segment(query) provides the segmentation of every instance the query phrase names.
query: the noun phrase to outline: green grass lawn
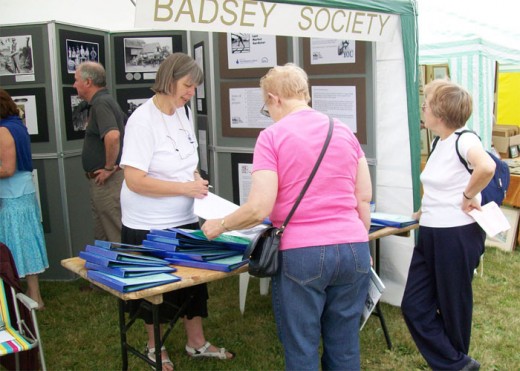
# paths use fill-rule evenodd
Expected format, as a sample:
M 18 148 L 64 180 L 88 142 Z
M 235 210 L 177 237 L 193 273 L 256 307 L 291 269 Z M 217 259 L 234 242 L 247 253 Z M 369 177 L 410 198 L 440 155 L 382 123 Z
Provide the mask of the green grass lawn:
M 47 309 L 38 313 L 48 370 L 121 370 L 121 360 L 116 298 L 101 291 L 84 291 L 80 289 L 89 285 L 83 279 L 68 282 L 45 281 L 40 284 Z M 260 296 L 258 279 L 250 279 L 245 314 L 240 314 L 238 302 L 238 276 L 209 284 L 210 294 L 210 317 L 205 320 L 205 332 L 209 341 L 219 346 L 224 346 L 237 353 L 236 359 L 229 361 L 191 359 L 184 353 L 185 337 L 182 327 L 178 323 L 165 343 L 177 370 L 281 370 L 284 366 L 282 349 L 277 337 L 271 306 L 270 296 Z M 520 370 L 520 353 L 517 348 L 520 335 L 520 252 L 506 253 L 490 247 L 485 253 L 483 277 L 476 276 L 474 282 L 474 314 L 471 355 L 482 363 L 482 370 Z M 393 344 L 393 350 L 388 350 L 377 316 L 370 318 L 361 333 L 362 370 L 424 370 L 428 369 L 411 338 L 398 308 L 383 303 L 382 308 Z M 146 339 L 143 326 L 139 323 L 130 332 L 129 343 L 143 349 Z M 129 359 L 129 370 L 149 370 L 148 365 L 130 354 Z

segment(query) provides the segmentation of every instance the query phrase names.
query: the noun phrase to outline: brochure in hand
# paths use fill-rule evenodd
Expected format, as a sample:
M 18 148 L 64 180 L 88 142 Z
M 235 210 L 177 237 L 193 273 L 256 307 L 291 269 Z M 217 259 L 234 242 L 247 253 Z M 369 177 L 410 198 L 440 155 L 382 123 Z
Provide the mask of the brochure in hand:
M 124 293 L 133 292 L 170 283 L 180 281 L 180 278 L 174 275 L 166 273 L 159 273 L 151 275 L 136 277 L 124 278 L 111 275 L 95 270 L 88 270 L 87 273 L 88 278 L 98 282 L 115 290 Z
M 376 306 L 385 288 L 384 284 L 374 270 L 371 267 L 371 275 L 370 280 L 369 287 L 361 319 L 360 331 L 362 329 L 371 314 Z

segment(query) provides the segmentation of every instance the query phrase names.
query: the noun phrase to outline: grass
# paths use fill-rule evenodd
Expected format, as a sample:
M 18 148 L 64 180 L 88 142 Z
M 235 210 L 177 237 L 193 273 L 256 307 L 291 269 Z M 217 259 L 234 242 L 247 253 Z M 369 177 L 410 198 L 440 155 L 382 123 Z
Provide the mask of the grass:
M 44 281 L 40 284 L 47 308 L 38 315 L 48 370 L 121 370 L 121 361 L 116 298 L 101 291 L 81 291 L 87 285 L 86 281 L 80 279 L 67 282 Z M 238 353 L 234 361 L 194 360 L 184 354 L 185 336 L 181 327 L 178 323 L 165 343 L 177 370 L 280 370 L 284 368 L 283 351 L 277 337 L 271 306 L 270 296 L 260 296 L 258 279 L 251 279 L 248 293 L 245 314 L 241 315 L 238 306 L 238 276 L 210 283 L 209 317 L 204 323 L 206 337 L 214 344 L 226 347 Z M 490 247 L 485 253 L 483 277 L 476 276 L 474 282 L 474 313 L 471 355 L 482 363 L 482 371 L 493 370 L 520 370 L 520 353 L 517 348 L 520 331 L 519 309 L 520 305 L 520 252 L 506 253 Z M 402 318 L 399 308 L 382 303 L 382 307 L 393 345 L 392 351 L 388 349 L 377 317 L 371 317 L 361 333 L 362 370 L 424 370 L 429 369 L 412 340 Z M 140 349 L 144 347 L 146 339 L 143 326 L 138 323 L 131 331 L 129 342 Z M 134 356 L 129 355 L 129 370 L 149 370 L 148 366 Z

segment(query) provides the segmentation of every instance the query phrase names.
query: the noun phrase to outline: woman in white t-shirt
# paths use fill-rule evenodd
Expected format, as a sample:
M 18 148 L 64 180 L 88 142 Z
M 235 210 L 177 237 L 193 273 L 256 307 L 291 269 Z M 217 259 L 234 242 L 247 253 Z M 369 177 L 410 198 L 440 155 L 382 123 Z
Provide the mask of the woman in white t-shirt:
M 122 158 L 120 164 L 124 171 L 125 179 L 121 190 L 122 228 L 122 243 L 141 244 L 151 229 L 183 228 L 199 229 L 198 218 L 193 212 L 194 198 L 204 198 L 208 193 L 208 181 L 201 178 L 197 170 L 198 161 L 197 144 L 192 121 L 185 106 L 193 96 L 196 88 L 203 80 L 203 73 L 195 61 L 184 53 L 174 53 L 161 63 L 152 89 L 156 94 L 133 112 L 126 125 Z M 234 355 L 223 348 L 217 348 L 205 340 L 202 324 L 202 318 L 207 317 L 207 303 L 208 295 L 206 283 L 164 294 L 164 300 L 179 307 L 191 296 L 193 297 L 181 315 L 187 335 L 186 352 L 193 357 L 212 357 L 220 359 L 232 359 Z M 145 322 L 148 335 L 147 357 L 155 362 L 155 346 L 151 312 L 143 311 L 141 317 Z M 170 306 L 160 305 L 160 318 L 163 323 L 171 319 L 175 313 Z M 161 356 L 164 370 L 171 371 L 174 367 L 163 347 Z M 140 302 L 133 300 L 129 304 L 130 313 L 136 313 Z
M 472 293 L 472 280 L 474 269 L 478 266 L 480 257 L 484 250 L 485 233 L 468 213 L 473 209 L 480 209 L 481 197 L 480 193 L 494 175 L 495 163 L 485 151 L 477 135 L 470 133 L 460 134 L 472 112 L 472 98 L 466 90 L 456 84 L 446 80 L 434 80 L 425 87 L 425 100 L 422 107 L 425 127 L 438 135 L 439 139 L 427 162 L 421 177 L 424 192 L 420 210 L 415 215 L 420 224 L 418 241 L 413 253 L 402 304 L 402 310 L 406 323 L 417 346 L 430 367 L 435 370 L 479 370 L 480 364 L 468 355 L 471 331 L 473 298 Z M 456 145 L 457 139 L 459 152 L 473 171 L 471 175 L 457 156 Z

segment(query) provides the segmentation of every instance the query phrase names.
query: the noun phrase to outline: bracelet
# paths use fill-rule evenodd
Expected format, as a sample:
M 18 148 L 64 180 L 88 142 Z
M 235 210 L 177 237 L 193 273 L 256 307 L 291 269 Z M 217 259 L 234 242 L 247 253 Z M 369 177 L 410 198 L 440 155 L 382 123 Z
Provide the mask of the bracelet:
M 230 232 L 228 231 L 232 231 L 226 227 L 225 224 L 225 220 L 224 218 L 222 219 L 221 220 L 220 224 L 224 230 Z
M 474 197 L 468 197 L 463 190 L 463 194 L 464 198 L 468 199 L 466 200 L 470 200 Z

